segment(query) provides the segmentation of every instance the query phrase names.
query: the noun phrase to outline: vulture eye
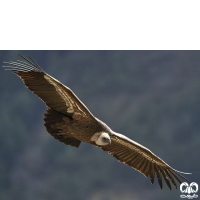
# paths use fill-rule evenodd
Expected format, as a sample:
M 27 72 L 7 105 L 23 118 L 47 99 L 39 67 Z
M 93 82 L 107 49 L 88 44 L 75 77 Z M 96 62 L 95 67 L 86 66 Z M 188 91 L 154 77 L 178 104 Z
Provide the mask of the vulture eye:
M 107 137 L 102 137 L 101 141 L 105 144 L 111 144 L 111 142 L 109 138 Z

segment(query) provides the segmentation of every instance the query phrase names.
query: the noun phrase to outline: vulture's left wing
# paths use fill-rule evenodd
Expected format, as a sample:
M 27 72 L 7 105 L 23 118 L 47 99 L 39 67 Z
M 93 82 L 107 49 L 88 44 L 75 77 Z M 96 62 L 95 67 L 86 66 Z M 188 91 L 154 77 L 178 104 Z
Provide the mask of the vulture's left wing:
M 107 151 L 112 155 L 119 161 L 137 170 L 141 173 L 146 177 L 148 177 L 149 175 L 152 185 L 154 182 L 154 178 L 155 174 L 156 174 L 161 190 L 162 188 L 162 176 L 170 189 L 171 191 L 171 182 L 177 189 L 177 185 L 174 179 L 174 178 L 180 183 L 182 182 L 181 181 L 178 176 L 179 176 L 185 180 L 185 181 L 189 182 L 186 178 L 179 174 L 182 173 L 172 168 L 161 159 L 150 151 L 150 150 L 139 144 L 138 143 L 131 140 L 122 134 L 114 133 L 111 137 L 111 145 L 102 146 L 101 149 L 105 151 Z M 188 174 L 190 173 L 186 173 L 184 174 Z

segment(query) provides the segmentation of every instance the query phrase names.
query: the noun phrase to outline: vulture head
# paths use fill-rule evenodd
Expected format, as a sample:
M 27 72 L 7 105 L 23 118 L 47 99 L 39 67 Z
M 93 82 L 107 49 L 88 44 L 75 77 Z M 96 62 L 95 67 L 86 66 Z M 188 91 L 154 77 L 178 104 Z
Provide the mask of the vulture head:
M 102 146 L 111 144 L 111 140 L 109 134 L 104 132 L 98 132 L 96 133 L 91 137 L 91 141 L 94 141 L 97 145 Z

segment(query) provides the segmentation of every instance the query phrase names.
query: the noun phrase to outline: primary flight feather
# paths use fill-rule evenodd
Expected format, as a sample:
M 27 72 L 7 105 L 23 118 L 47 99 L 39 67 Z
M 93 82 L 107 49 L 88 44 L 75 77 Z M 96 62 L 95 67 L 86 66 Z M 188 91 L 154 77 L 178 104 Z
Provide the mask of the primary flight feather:
M 171 183 L 177 188 L 177 183 L 175 182 L 181 183 L 180 177 L 189 183 L 189 181 L 179 173 L 183 173 L 176 170 L 171 167 L 148 149 L 123 135 L 113 131 L 104 123 L 92 115 L 92 114 L 88 109 L 69 88 L 43 71 L 38 64 L 29 57 L 28 59 L 22 56 L 21 56 L 25 61 L 7 62 L 3 62 L 6 64 L 5 69 L 10 70 L 22 79 L 27 88 L 31 90 L 36 95 L 46 104 L 47 108 L 44 119 L 44 124 L 48 132 L 56 139 L 68 145 L 73 146 L 78 148 L 81 142 L 86 142 L 99 147 L 103 150 L 108 152 L 119 161 L 137 170 L 145 176 L 150 178 L 152 185 L 154 182 L 155 175 L 162 190 L 162 177 L 163 177 L 167 185 L 171 190 Z

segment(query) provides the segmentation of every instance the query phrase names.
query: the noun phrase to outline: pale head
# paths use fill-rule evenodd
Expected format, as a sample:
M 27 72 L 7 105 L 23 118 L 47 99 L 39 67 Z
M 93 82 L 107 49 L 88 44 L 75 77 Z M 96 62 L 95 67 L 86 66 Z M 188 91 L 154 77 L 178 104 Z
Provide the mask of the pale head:
M 91 141 L 94 141 L 96 144 L 101 146 L 111 144 L 111 140 L 109 134 L 104 132 L 99 132 L 95 133 L 91 138 Z

